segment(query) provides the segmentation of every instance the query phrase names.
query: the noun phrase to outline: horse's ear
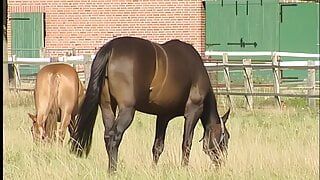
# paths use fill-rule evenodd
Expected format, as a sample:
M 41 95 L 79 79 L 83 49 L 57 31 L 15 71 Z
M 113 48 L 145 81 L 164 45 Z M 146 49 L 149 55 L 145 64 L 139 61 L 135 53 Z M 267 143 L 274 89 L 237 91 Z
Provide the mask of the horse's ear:
M 225 124 L 226 123 L 228 118 L 229 118 L 230 111 L 230 107 L 227 112 L 223 115 L 222 120 L 224 123 Z
M 36 116 L 29 113 L 28 114 L 29 116 L 33 122 L 36 122 Z

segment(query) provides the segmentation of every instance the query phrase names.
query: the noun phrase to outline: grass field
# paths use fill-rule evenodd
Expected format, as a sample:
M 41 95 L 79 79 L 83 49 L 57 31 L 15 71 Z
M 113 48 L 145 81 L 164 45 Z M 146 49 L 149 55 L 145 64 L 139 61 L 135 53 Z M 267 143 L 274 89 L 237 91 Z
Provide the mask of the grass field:
M 19 95 L 9 94 L 6 100 L 4 126 L 4 179 L 111 179 L 236 179 L 319 179 L 319 112 L 306 108 L 300 100 L 289 100 L 286 110 L 281 112 L 272 108 L 256 109 L 251 113 L 239 108 L 233 111 L 227 124 L 231 137 L 229 144 L 229 156 L 224 166 L 218 169 L 211 165 L 209 157 L 202 152 L 202 143 L 197 141 L 202 137 L 203 130 L 200 122 L 196 127 L 191 154 L 189 166 L 184 168 L 180 166 L 183 123 L 183 117 L 176 118 L 169 123 L 164 150 L 157 167 L 152 167 L 152 155 L 151 151 L 155 130 L 155 116 L 148 115 L 137 112 L 134 121 L 125 134 L 120 147 L 118 172 L 112 176 L 107 175 L 108 160 L 104 145 L 103 134 L 103 127 L 100 112 L 98 115 L 95 127 L 91 152 L 87 158 L 78 158 L 70 154 L 65 139 L 65 146 L 61 147 L 57 145 L 45 146 L 37 146 L 33 144 L 30 131 L 31 121 L 27 116 L 28 112 L 35 113 L 32 93 Z M 219 109 L 221 115 L 226 109 Z

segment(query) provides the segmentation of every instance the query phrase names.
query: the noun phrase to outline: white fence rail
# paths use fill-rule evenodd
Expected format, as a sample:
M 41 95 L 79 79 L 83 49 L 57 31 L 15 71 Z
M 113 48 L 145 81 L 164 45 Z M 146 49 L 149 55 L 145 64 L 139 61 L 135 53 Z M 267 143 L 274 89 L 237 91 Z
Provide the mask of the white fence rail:
M 235 51 L 230 52 L 226 51 L 206 51 L 205 54 L 207 56 L 223 56 L 223 54 L 228 54 L 228 56 L 266 56 L 275 56 L 288 57 L 292 57 L 309 58 L 320 58 L 320 54 L 299 53 L 285 52 L 277 52 L 265 51 L 255 52 Z
M 223 70 L 224 73 L 225 89 L 224 91 L 216 92 L 216 94 L 221 95 L 226 95 L 230 106 L 232 106 L 232 99 L 231 95 L 240 96 L 244 96 L 246 100 L 248 109 L 252 109 L 253 105 L 253 96 L 271 96 L 275 97 L 276 103 L 279 108 L 283 107 L 282 106 L 282 102 L 280 97 L 304 97 L 308 98 L 309 104 L 312 108 L 316 106 L 316 100 L 313 98 L 319 98 L 319 93 L 316 92 L 316 70 L 319 70 L 319 62 L 320 54 L 293 53 L 285 52 L 269 52 L 265 51 L 261 52 L 230 52 L 212 51 L 208 51 L 204 53 L 209 56 L 221 56 L 222 62 L 214 62 L 216 63 L 208 62 L 204 63 L 208 71 L 213 70 Z M 282 69 L 297 69 L 304 70 L 308 71 L 308 77 L 307 82 L 304 88 L 307 89 L 307 93 L 305 94 L 281 93 L 281 73 L 280 75 Z M 273 92 L 269 93 L 264 93 L 254 92 L 253 76 L 252 69 L 267 69 L 272 70 L 273 76 Z M 235 70 L 233 69 L 242 70 L 244 74 L 244 83 L 245 92 L 236 92 L 232 91 L 231 87 L 231 83 L 230 70 Z M 266 63 L 258 63 L 252 64 L 249 58 L 258 56 L 265 56 L 270 57 L 270 61 Z M 280 61 L 280 57 L 295 57 L 311 59 L 315 58 L 318 60 L 300 61 Z M 230 56 L 241 57 L 246 57 L 242 61 L 242 63 L 230 63 L 228 60 Z
M 86 87 L 89 80 L 91 63 L 95 56 L 96 55 L 80 55 L 78 56 L 64 56 L 56 58 L 18 58 L 15 56 L 9 57 L 8 62 L 8 64 L 12 64 L 14 68 L 13 78 L 14 84 L 13 82 L 14 86 L 9 89 L 22 90 L 28 91 L 33 89 L 27 88 L 22 88 L 21 85 L 21 81 L 20 70 L 19 66 L 22 65 L 38 65 L 43 66 L 48 64 L 59 63 L 66 63 L 71 65 L 74 67 L 77 65 L 83 65 L 83 70 L 82 70 L 78 72 L 80 80 L 85 83 Z
M 232 96 L 244 96 L 246 100 L 248 109 L 252 109 L 253 105 L 252 96 L 274 96 L 276 101 L 277 106 L 281 107 L 281 101 L 280 97 L 303 97 L 308 98 L 309 106 L 316 107 L 316 99 L 319 99 L 319 92 L 317 93 L 316 71 L 319 70 L 319 62 L 320 54 L 291 53 L 283 52 L 216 52 L 211 51 L 204 53 L 207 55 L 222 56 L 223 62 L 205 62 L 204 64 L 208 71 L 224 70 L 225 90 L 223 91 L 216 92 L 217 95 L 226 95 L 229 102 L 229 106 L 232 106 Z M 42 65 L 59 62 L 67 63 L 73 65 L 83 64 L 83 69 L 84 77 L 82 79 L 87 87 L 88 79 L 89 81 L 91 63 L 95 56 L 96 55 L 80 55 L 78 56 L 64 56 L 57 58 L 17 58 L 14 56 L 9 58 L 8 63 L 14 65 L 15 74 L 14 81 L 15 86 L 10 89 L 19 90 L 32 90 L 30 89 L 24 89 L 20 87 L 19 64 L 35 64 Z M 305 87 L 307 90 L 307 94 L 281 93 L 281 80 L 280 71 L 283 69 L 299 69 L 308 71 L 308 78 Z M 273 76 L 273 92 L 269 93 L 254 92 L 255 86 L 253 83 L 253 69 L 267 69 L 272 70 Z M 244 74 L 244 84 L 245 92 L 233 91 L 230 78 L 230 71 L 234 69 L 242 70 Z M 247 58 L 243 59 L 242 63 L 230 63 L 227 59 L 231 56 L 253 57 L 260 56 L 270 56 L 270 61 L 266 63 L 251 63 L 251 59 Z M 313 61 L 280 61 L 280 56 L 295 57 L 316 58 L 319 60 Z

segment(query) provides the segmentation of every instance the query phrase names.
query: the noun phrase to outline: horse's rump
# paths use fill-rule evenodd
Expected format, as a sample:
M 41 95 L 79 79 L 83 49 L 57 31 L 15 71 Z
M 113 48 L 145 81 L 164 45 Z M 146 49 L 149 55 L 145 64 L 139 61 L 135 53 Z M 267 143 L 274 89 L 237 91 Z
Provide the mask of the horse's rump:
M 44 123 L 44 128 L 46 133 L 49 138 L 55 137 L 55 133 L 57 129 L 57 122 L 61 122 L 63 114 L 71 114 L 70 118 L 75 115 L 78 111 L 78 99 L 81 91 L 83 91 L 81 83 L 76 72 L 70 65 L 64 64 L 52 64 L 44 67 L 40 70 L 37 76 L 35 90 L 35 99 L 37 115 L 37 121 L 40 125 Z

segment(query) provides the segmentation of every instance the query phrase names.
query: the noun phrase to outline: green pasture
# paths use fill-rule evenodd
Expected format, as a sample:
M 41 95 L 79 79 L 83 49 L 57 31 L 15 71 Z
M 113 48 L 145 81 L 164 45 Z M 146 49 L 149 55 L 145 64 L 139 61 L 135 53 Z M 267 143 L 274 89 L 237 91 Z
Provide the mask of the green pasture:
M 290 99 L 286 101 L 286 109 L 280 111 L 273 107 L 273 101 L 261 99 L 255 108 L 251 113 L 240 107 L 232 111 L 231 116 L 227 124 L 231 137 L 229 143 L 229 153 L 226 163 L 220 168 L 215 168 L 211 163 L 208 156 L 202 151 L 202 143 L 198 142 L 202 137 L 203 129 L 200 121 L 195 130 L 189 167 L 180 167 L 183 123 L 183 117 L 178 117 L 170 122 L 167 132 L 164 151 L 156 168 L 152 164 L 152 147 L 155 130 L 155 116 L 145 114 L 137 112 L 134 121 L 125 134 L 120 147 L 118 172 L 110 177 L 107 172 L 108 160 L 104 145 L 103 134 L 103 126 L 100 111 L 98 115 L 94 131 L 92 148 L 88 158 L 78 158 L 69 152 L 67 142 L 68 136 L 63 147 L 55 144 L 51 145 L 33 145 L 30 129 L 32 124 L 27 115 L 28 112 L 35 112 L 32 93 L 25 93 L 15 94 L 11 93 L 5 98 L 4 115 L 4 160 L 4 179 L 88 179 L 92 180 L 107 179 L 193 179 L 282 179 L 319 179 L 319 111 L 309 109 L 303 99 Z M 224 101 L 221 97 L 217 97 L 219 101 L 219 111 L 222 115 L 227 109 L 223 107 Z M 243 104 L 241 99 L 238 104 Z

